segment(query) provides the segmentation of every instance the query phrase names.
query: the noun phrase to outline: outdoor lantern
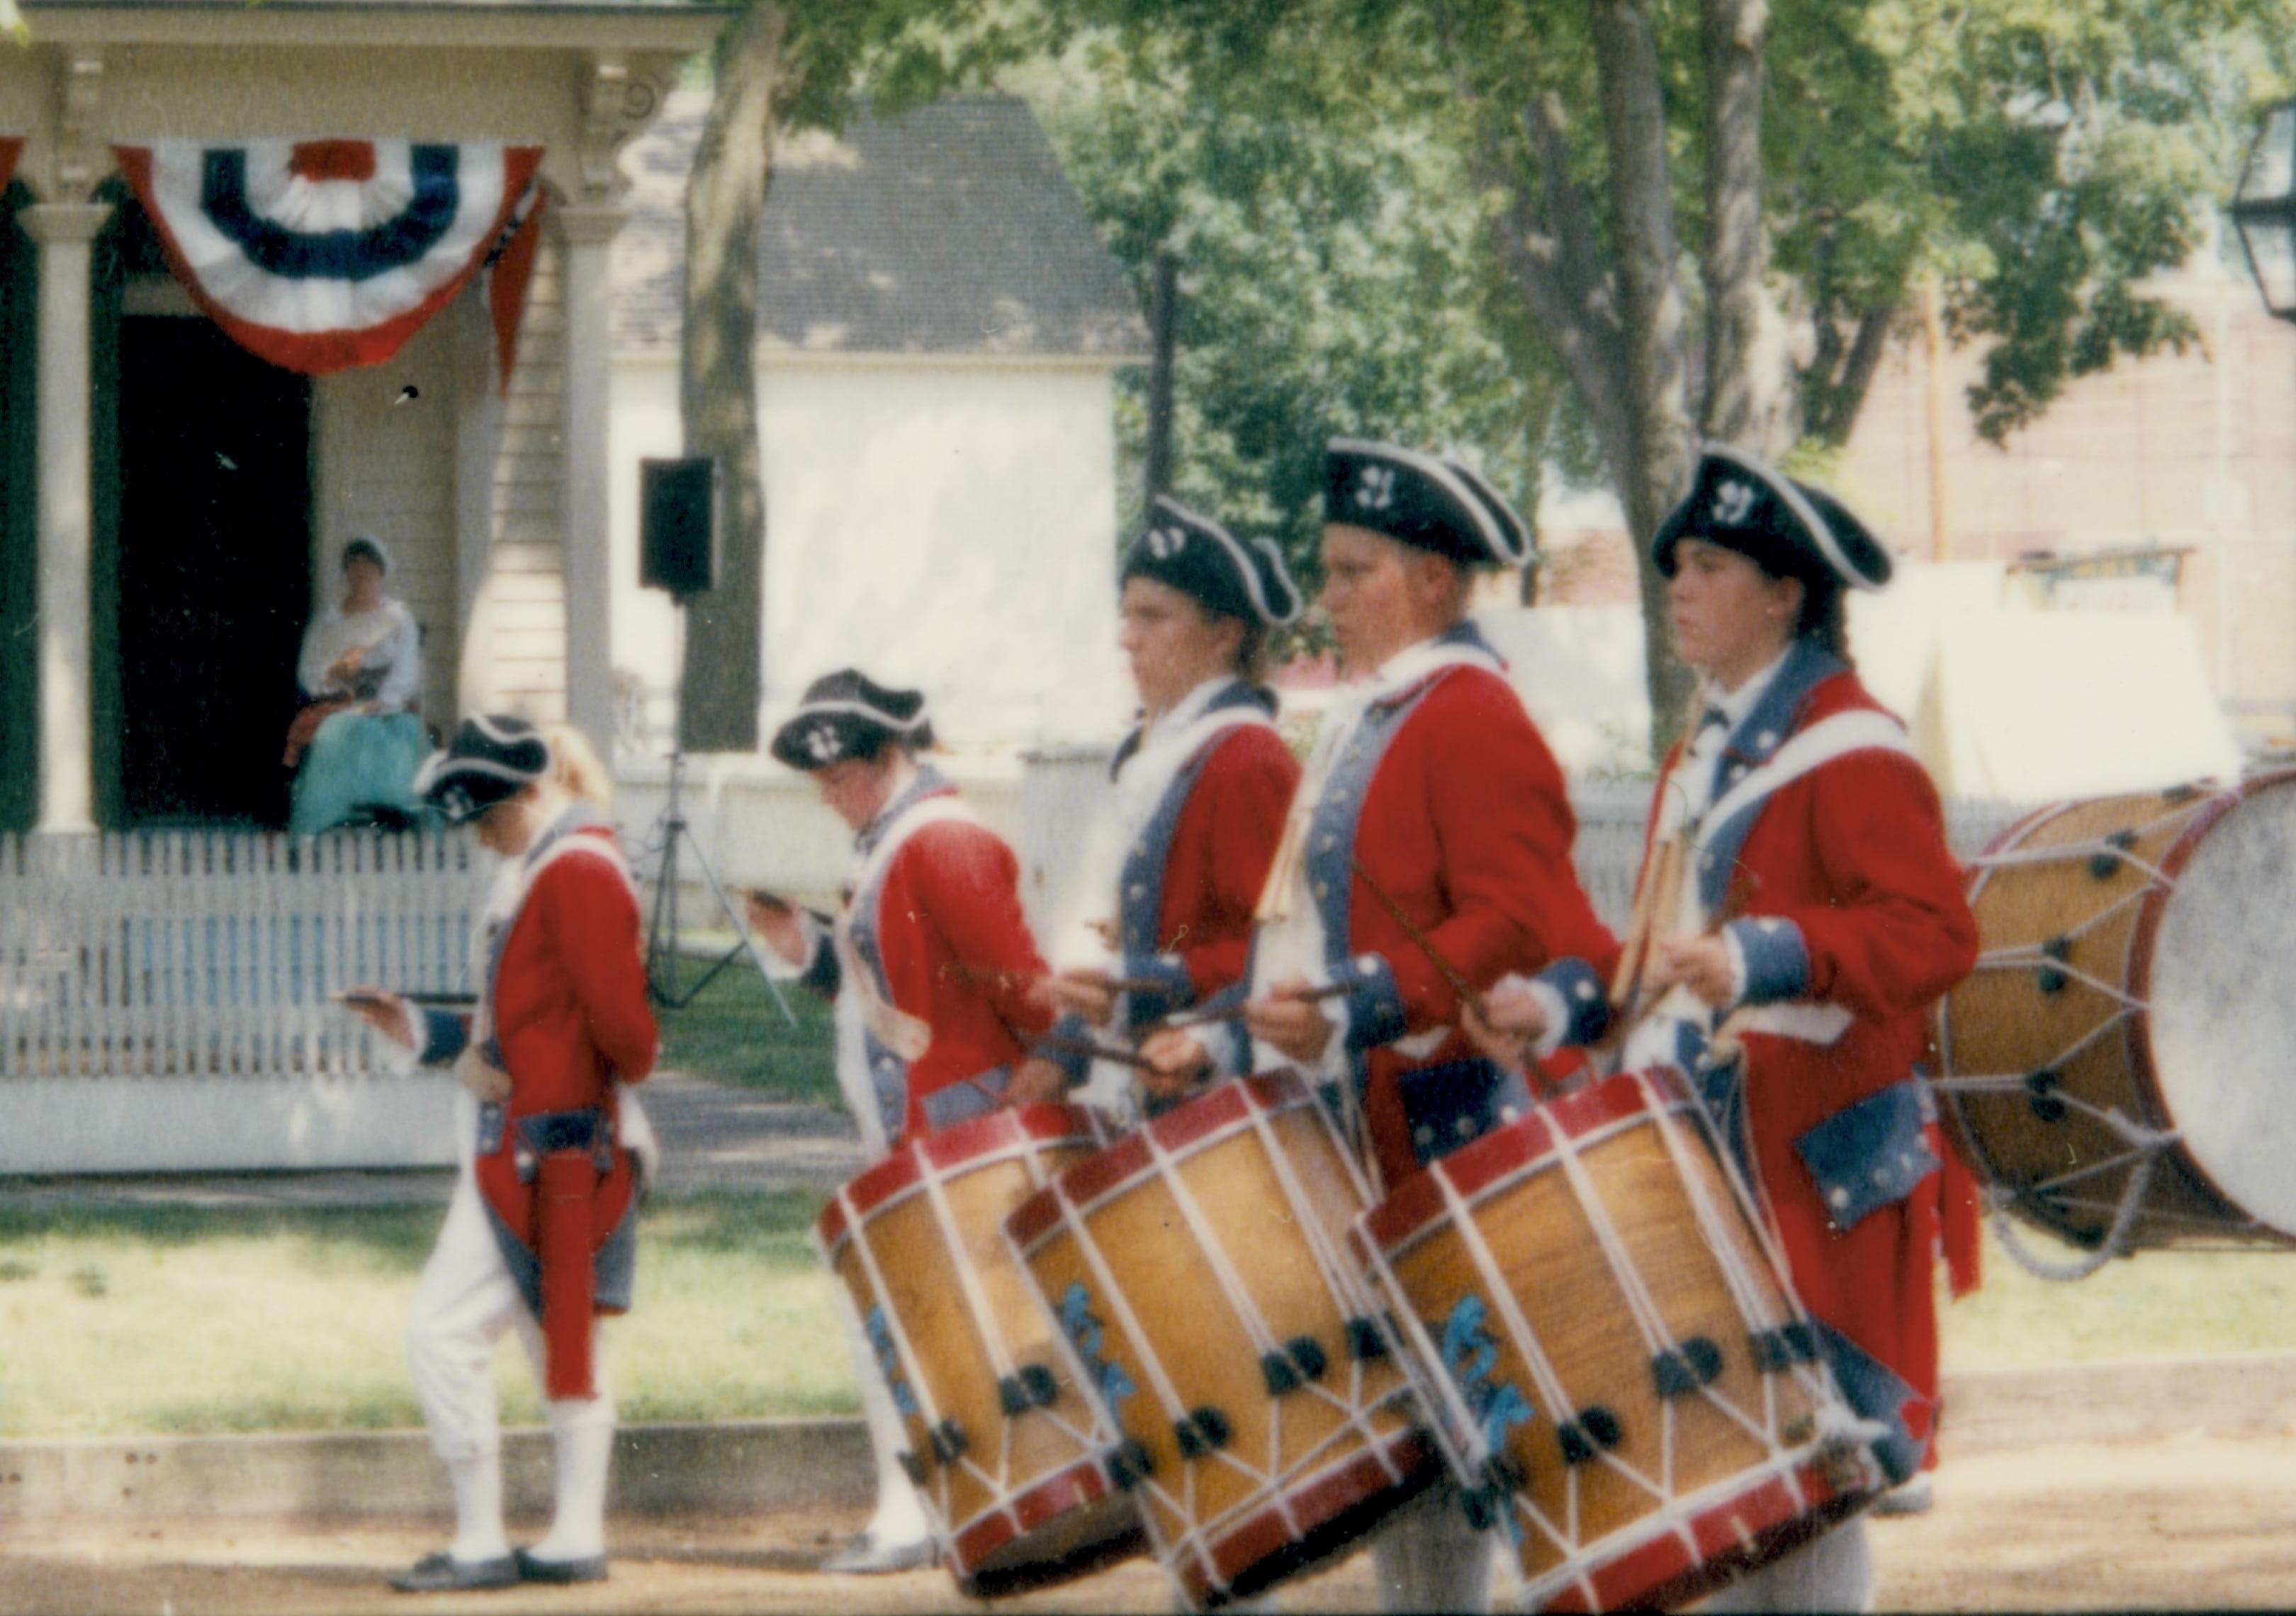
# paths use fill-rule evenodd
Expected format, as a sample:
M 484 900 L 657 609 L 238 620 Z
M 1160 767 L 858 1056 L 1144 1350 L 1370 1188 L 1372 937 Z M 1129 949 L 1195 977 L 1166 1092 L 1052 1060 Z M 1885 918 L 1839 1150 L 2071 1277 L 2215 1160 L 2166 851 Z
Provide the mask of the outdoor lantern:
M 2246 162 L 2231 211 L 2268 311 L 2276 317 L 2296 321 L 2296 100 L 2271 107 Z

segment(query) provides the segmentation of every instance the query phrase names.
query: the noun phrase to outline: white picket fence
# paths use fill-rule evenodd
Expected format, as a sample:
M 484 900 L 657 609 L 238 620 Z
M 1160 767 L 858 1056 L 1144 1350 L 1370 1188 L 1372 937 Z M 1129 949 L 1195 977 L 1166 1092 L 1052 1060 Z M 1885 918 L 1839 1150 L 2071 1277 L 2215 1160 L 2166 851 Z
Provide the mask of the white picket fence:
M 469 992 L 472 911 L 480 894 L 476 843 L 465 834 L 335 833 L 299 843 L 276 834 L 222 831 L 168 831 L 79 836 L 0 837 L 0 1078 L 353 1075 L 376 1070 L 381 1056 L 371 1034 L 329 999 L 338 990 L 365 982 L 444 993 Z
M 0 1175 L 434 1165 L 453 1160 L 447 1078 L 410 1069 L 329 997 L 361 982 L 449 994 L 472 991 L 469 931 L 486 885 L 485 856 L 469 837 L 337 833 L 299 844 L 276 835 L 218 831 L 0 838 Z M 1081 751 L 1032 758 L 1017 779 L 967 785 L 1019 845 L 1035 919 L 1054 910 L 1105 776 L 1103 761 Z M 753 859 L 796 890 L 832 890 L 849 856 L 846 840 L 808 793 L 723 794 L 696 820 L 728 845 L 720 873 L 751 880 Z M 1615 926 L 1625 921 L 1640 854 L 1648 785 L 1621 781 L 1576 789 L 1578 871 L 1598 911 Z M 1948 809 L 1952 843 L 1966 857 L 2019 811 L 2005 805 L 1955 802 Z M 644 817 L 626 840 L 642 850 Z

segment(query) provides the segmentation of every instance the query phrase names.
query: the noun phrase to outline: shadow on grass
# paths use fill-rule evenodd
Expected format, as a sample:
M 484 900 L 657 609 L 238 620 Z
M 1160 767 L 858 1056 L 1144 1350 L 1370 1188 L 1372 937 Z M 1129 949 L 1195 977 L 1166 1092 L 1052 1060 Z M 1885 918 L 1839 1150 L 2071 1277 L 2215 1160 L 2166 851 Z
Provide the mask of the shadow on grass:
M 304 1243 L 317 1259 L 354 1259 L 379 1272 L 418 1273 L 435 1243 L 445 1213 L 437 1206 L 266 1207 L 202 1207 L 173 1205 L 23 1207 L 0 1206 L 0 1250 L 53 1240 L 179 1251 L 223 1241 L 290 1239 Z M 708 1253 L 741 1252 L 808 1268 L 816 1261 L 806 1237 L 824 1203 L 822 1195 L 800 1191 L 762 1193 L 711 1191 L 650 1199 L 642 1216 L 641 1236 L 647 1245 L 666 1253 L 685 1249 Z M 29 1280 L 44 1266 L 24 1253 L 0 1255 L 0 1281 Z
M 219 1241 L 290 1237 L 359 1252 L 381 1271 L 418 1271 L 437 1237 L 444 1209 L 430 1205 L 324 1207 L 207 1207 L 176 1205 L 0 1206 L 0 1247 L 49 1239 L 99 1241 L 172 1251 Z
M 834 1072 L 834 1030 L 829 1004 L 807 989 L 785 983 L 783 991 L 798 1024 L 793 1029 L 781 1013 L 761 976 L 745 964 L 738 964 L 714 979 L 686 1007 L 657 1010 L 662 1038 L 660 1066 L 763 1092 L 793 1102 L 823 1104 L 840 1103 Z
M 658 1195 L 648 1202 L 641 1227 L 645 1242 L 666 1251 L 690 1251 L 705 1253 L 742 1252 L 775 1262 L 785 1259 L 809 1270 L 818 1264 L 808 1236 L 825 1201 L 820 1194 L 805 1191 L 750 1192 L 710 1191 L 673 1197 Z

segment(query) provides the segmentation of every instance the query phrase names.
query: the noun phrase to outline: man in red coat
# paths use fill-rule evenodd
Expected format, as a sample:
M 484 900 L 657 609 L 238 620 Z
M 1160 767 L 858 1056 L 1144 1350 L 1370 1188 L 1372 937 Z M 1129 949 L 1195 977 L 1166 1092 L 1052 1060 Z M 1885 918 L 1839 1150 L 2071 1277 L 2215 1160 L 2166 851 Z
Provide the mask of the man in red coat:
M 1677 1063 L 1697 1079 L 1771 1224 L 1838 1382 L 1856 1412 L 1882 1428 L 1874 1451 L 1892 1483 L 1915 1474 L 1931 1439 L 1937 1401 L 1937 1338 L 1931 1275 L 1938 1207 L 1917 1078 L 1928 1009 L 1974 964 L 1978 939 L 1935 791 L 1898 724 L 1866 693 L 1847 662 L 1841 597 L 1848 587 L 1878 588 L 1890 578 L 1890 557 L 1852 514 L 1824 494 L 1718 447 L 1702 457 L 1692 491 L 1653 539 L 1680 655 L 1703 675 L 1701 726 L 1669 754 L 1658 785 L 1637 906 L 1644 920 L 1629 940 L 1626 1068 Z M 1863 1609 L 1872 1585 L 1862 1522 L 1853 1522 L 1719 1595 L 1710 1609 Z M 1538 1035 L 1533 1054 L 1602 1030 L 1590 982 L 1614 975 L 1613 949 L 1553 967 L 1538 982 L 1502 985 L 1485 1003 L 1496 1032 Z
M 1295 619 L 1301 603 L 1277 549 L 1266 539 L 1243 544 L 1219 524 L 1160 496 L 1120 568 L 1120 642 L 1143 705 L 1143 721 L 1119 744 L 1111 769 L 1114 793 L 1079 862 L 1075 922 L 1057 939 L 1052 994 L 1065 1012 L 1047 1051 L 1074 1086 L 1085 1080 L 1095 1029 L 1118 1027 L 1132 1036 L 1229 988 L 1243 976 L 1258 898 L 1279 842 L 1300 767 L 1273 724 L 1274 696 L 1265 686 L 1267 633 Z M 1095 1078 L 1095 1095 L 1128 1104 L 1131 1071 L 1118 1066 Z
M 359 1012 L 430 1064 L 451 1064 L 461 1082 L 455 1126 L 468 1153 L 438 1243 L 420 1281 L 406 1337 L 411 1371 L 436 1446 L 454 1481 L 458 1528 L 452 1546 L 392 1580 L 400 1591 L 426 1592 L 604 1579 L 603 1518 L 616 1412 L 596 1352 L 596 1317 L 628 1309 L 634 1276 L 639 1161 L 621 1123 L 619 1086 L 644 1079 L 655 1061 L 658 1031 L 647 1001 L 635 887 L 609 826 L 551 778 L 551 751 L 531 726 L 512 718 L 466 718 L 447 749 L 425 762 L 415 792 L 454 824 L 474 824 L 480 842 L 504 860 L 477 941 L 482 992 L 472 1016 L 414 1009 L 395 995 L 365 995 Z M 490 1358 L 501 1334 L 516 1328 L 543 1380 L 555 1458 L 556 1508 L 550 1533 L 530 1549 L 509 1550 L 502 1526 L 499 1428 Z
M 857 833 L 845 910 L 833 922 L 751 894 L 748 921 L 808 986 L 836 1001 L 839 1085 L 871 1157 L 997 1108 L 1064 1094 L 1064 1074 L 1028 1048 L 1050 1028 L 1053 1013 L 1041 985 L 1046 972 L 1021 911 L 1018 862 L 1009 847 L 970 812 L 948 781 L 916 756 L 933 742 L 922 693 L 886 687 L 851 669 L 818 678 L 770 742 L 775 758 L 811 775 L 824 800 Z M 847 1309 L 844 1319 L 877 1462 L 880 1505 L 866 1532 L 824 1569 L 872 1574 L 925 1563 L 932 1556 L 924 1513 L 898 1461 L 905 1439 L 857 1315 Z
M 1576 824 L 1558 767 L 1466 611 L 1477 571 L 1525 563 L 1529 530 L 1485 480 L 1460 463 L 1389 446 L 1341 438 L 1326 447 L 1322 595 L 1350 684 L 1324 717 L 1260 906 L 1243 1018 L 1231 1038 L 1168 1030 L 1146 1041 L 1143 1052 L 1174 1079 L 1293 1063 L 1322 1074 L 1357 1120 L 1375 1183 L 1391 1185 L 1490 1128 L 1530 1098 L 1521 1079 L 1482 1056 L 1456 1029 L 1464 996 L 1482 992 L 1506 972 L 1584 951 L 1602 931 L 1570 861 Z M 1488 1540 L 1467 1528 L 1455 1496 L 1440 1488 L 1402 1512 L 1374 1543 L 1383 1597 L 1396 1609 L 1478 1609 L 1488 1603 Z

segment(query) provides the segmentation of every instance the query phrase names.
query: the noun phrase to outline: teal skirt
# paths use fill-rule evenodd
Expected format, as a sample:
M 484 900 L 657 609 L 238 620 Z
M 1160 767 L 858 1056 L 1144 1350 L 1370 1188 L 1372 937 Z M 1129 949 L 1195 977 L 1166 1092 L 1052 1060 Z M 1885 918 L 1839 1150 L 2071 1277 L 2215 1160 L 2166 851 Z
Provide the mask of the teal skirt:
M 414 777 L 428 749 L 427 737 L 418 717 L 406 711 L 372 716 L 348 710 L 328 718 L 317 730 L 294 781 L 289 833 L 298 838 L 313 836 L 353 818 L 366 821 L 377 808 L 420 821 L 428 814 L 411 789 Z

